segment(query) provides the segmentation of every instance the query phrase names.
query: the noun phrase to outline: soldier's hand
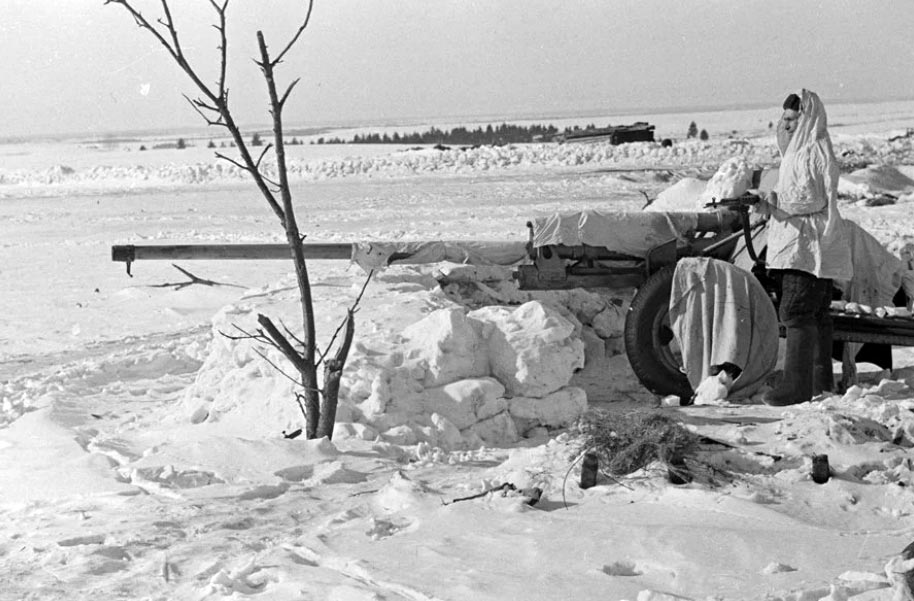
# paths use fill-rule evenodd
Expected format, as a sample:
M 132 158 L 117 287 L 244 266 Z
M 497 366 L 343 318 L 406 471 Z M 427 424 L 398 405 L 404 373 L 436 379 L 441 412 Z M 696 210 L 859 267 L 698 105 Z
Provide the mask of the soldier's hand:
M 753 206 L 753 211 L 757 214 L 763 216 L 769 216 L 773 208 L 777 207 L 777 194 L 773 191 L 769 191 L 763 200 L 760 198 L 759 202 Z

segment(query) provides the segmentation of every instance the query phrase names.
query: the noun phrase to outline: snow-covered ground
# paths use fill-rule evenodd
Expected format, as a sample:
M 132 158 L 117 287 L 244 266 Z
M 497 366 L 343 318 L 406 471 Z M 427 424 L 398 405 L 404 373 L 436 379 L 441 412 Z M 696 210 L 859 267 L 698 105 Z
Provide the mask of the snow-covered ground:
M 289 380 L 272 368 L 253 344 L 220 335 L 251 327 L 259 312 L 296 324 L 296 286 L 286 261 L 176 262 L 219 286 L 177 286 L 186 279 L 166 262 L 138 262 L 132 280 L 109 256 L 113 243 L 281 242 L 279 225 L 251 185 L 199 143 L 187 150 L 136 150 L 150 139 L 106 144 L 65 141 L 0 145 L 0 591 L 2 599 L 658 599 L 892 599 L 886 566 L 914 537 L 911 449 L 914 444 L 914 352 L 896 348 L 894 373 L 862 364 L 860 387 L 804 405 L 782 409 L 751 405 L 660 408 L 702 435 L 727 444 L 705 445 L 689 462 L 697 478 L 688 485 L 672 485 L 660 465 L 584 490 L 577 487 L 581 441 L 572 424 L 587 407 L 621 413 L 658 407 L 630 371 L 618 336 L 631 291 L 524 293 L 513 290 L 507 270 L 442 264 L 394 267 L 372 277 L 357 314 L 356 341 L 344 380 L 338 425 L 332 442 L 284 438 L 303 423 Z M 526 240 L 526 222 L 535 216 L 580 209 L 640 210 L 647 197 L 685 209 L 695 199 L 693 178 L 708 178 L 724 160 L 739 155 L 758 167 L 777 163 L 765 112 L 710 113 L 699 120 L 712 140 L 619 146 L 539 144 L 443 151 L 374 146 L 297 146 L 290 149 L 300 223 L 311 241 L 442 239 Z M 837 153 L 857 171 L 842 178 L 842 211 L 895 251 L 914 241 L 914 137 L 901 137 L 914 103 L 840 108 L 831 113 Z M 310 262 L 322 347 L 365 281 L 364 272 L 343 262 Z M 822 486 L 809 478 L 813 454 L 828 454 L 834 476 Z M 531 508 L 520 491 L 542 488 L 542 500 Z M 518 489 L 451 503 L 509 483 Z M 663 127 L 694 116 L 656 116 Z M 897 204 L 870 206 L 889 193 Z

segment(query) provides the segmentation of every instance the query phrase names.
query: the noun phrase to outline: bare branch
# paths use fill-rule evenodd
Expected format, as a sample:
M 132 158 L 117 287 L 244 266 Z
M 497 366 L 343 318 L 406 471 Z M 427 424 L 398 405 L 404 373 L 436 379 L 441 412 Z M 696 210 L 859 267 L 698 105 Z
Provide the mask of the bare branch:
M 260 174 L 263 179 L 273 187 L 273 192 L 277 193 L 281 193 L 281 188 L 280 184 L 268 176 L 261 172 Z
M 218 332 L 230 340 L 254 340 L 267 344 L 273 345 L 273 341 L 268 338 L 266 334 L 263 333 L 263 330 L 258 329 L 256 334 L 252 334 L 244 330 L 240 325 L 232 323 L 232 327 L 245 335 L 241 336 L 232 336 L 231 334 L 227 334 L 221 330 Z
M 271 360 L 262 352 L 258 349 L 253 349 L 257 354 L 272 367 L 282 375 L 288 379 L 296 385 L 303 388 L 303 384 L 298 380 L 289 375 Z
M 304 358 L 278 329 L 268 317 L 262 314 L 258 314 L 258 321 L 264 328 L 268 336 L 277 346 L 277 347 L 300 372 L 309 368 Z
M 227 51 L 226 20 L 225 16 L 229 0 L 225 0 L 221 6 L 214 0 L 209 1 L 219 16 L 219 26 L 214 26 L 220 34 L 220 43 L 219 47 L 220 53 L 220 73 L 218 83 L 219 97 L 226 101 L 226 87 Z
M 258 171 L 262 161 L 267 152 L 274 146 L 270 143 L 265 146 L 257 160 L 255 162 L 254 166 Z
M 183 96 L 190 101 L 195 107 L 199 107 L 201 109 L 216 113 L 221 115 L 222 112 L 219 107 L 209 104 L 199 98 L 195 99 L 191 99 L 186 95 Z
M 218 158 L 226 161 L 234 165 L 243 170 L 248 171 L 252 171 L 250 167 L 237 161 L 237 160 L 231 158 L 217 151 L 214 155 Z
M 248 171 L 270 207 L 277 216 L 284 228 L 287 220 L 285 211 L 279 203 L 273 193 L 268 186 L 268 182 L 257 169 L 251 169 L 254 165 L 254 161 L 237 125 L 228 109 L 227 105 L 223 102 L 222 106 L 223 108 L 222 114 L 226 123 L 226 127 L 232 135 L 232 137 L 247 167 L 242 167 Z
M 165 15 L 165 23 L 159 18 L 159 22 L 165 26 L 170 34 L 172 39 L 172 43 L 175 51 L 176 56 L 179 60 L 179 64 L 184 67 L 188 64 L 184 58 L 182 48 L 181 50 L 178 34 L 171 15 L 170 8 L 168 4 L 168 0 L 161 0 L 162 8 Z
M 131 15 L 138 26 L 142 29 L 146 29 L 162 44 L 173 58 L 177 59 L 178 55 L 176 51 L 168 41 L 144 16 L 140 11 L 136 9 L 126 0 L 105 0 L 105 5 L 110 4 L 115 4 L 123 6 Z
M 303 347 L 305 346 L 304 342 L 300 339 L 281 321 L 280 322 L 289 337 L 290 337 L 297 343 Z
M 342 321 L 337 328 L 326 348 L 320 355 L 315 365 L 319 367 L 330 350 L 340 332 L 348 323 L 352 315 L 356 312 L 361 299 L 373 275 L 374 270 L 370 270 L 359 293 L 347 312 L 347 318 Z
M 225 124 L 220 113 L 219 118 L 214 120 L 205 114 L 202 109 L 219 112 L 218 110 L 208 106 L 201 101 L 192 99 L 185 94 L 184 97 L 195 111 L 196 111 L 207 124 L 209 126 L 225 126 Z
M 175 264 L 171 265 L 189 278 L 186 282 L 168 282 L 160 284 L 149 285 L 149 287 L 158 288 L 174 288 L 175 291 L 197 284 L 214 287 L 215 286 L 222 286 L 244 288 L 243 286 L 236 284 L 218 282 L 199 277 L 195 275 Z
M 280 107 L 284 107 L 286 101 L 288 97 L 292 91 L 295 86 L 297 85 L 301 78 L 296 78 L 287 88 L 281 98 L 279 102 Z
M 204 95 L 216 104 L 218 98 L 200 78 L 187 61 L 182 50 L 177 30 L 172 17 L 168 0 L 160 0 L 165 16 L 164 20 L 160 18 L 157 22 L 166 28 L 171 40 L 170 41 L 136 9 L 132 6 L 129 0 L 106 0 L 105 5 L 110 3 L 121 5 L 129 12 L 140 27 L 151 32 L 167 50 L 171 56 Z
M 219 13 L 219 24 L 217 28 L 223 41 L 220 47 L 221 62 L 218 95 L 214 93 L 199 77 L 187 61 L 183 53 L 175 24 L 167 0 L 160 0 L 166 17 L 157 21 L 167 29 L 171 37 L 171 43 L 137 10 L 131 4 L 129 0 L 106 0 L 106 4 L 110 3 L 121 5 L 129 12 L 140 27 L 151 32 L 167 50 L 175 61 L 202 93 L 212 104 L 191 102 L 195 109 L 210 125 L 218 125 L 228 128 L 238 147 L 245 165 L 223 156 L 224 159 L 249 172 L 269 205 L 284 226 L 287 220 L 285 212 L 276 199 L 268 184 L 257 170 L 255 163 L 242 139 L 240 130 L 228 109 L 228 90 L 225 84 L 225 72 L 227 61 L 227 43 L 225 39 L 225 11 L 228 4 L 227 0 L 220 6 L 212 0 L 211 4 Z M 221 118 L 214 120 L 201 112 L 202 107 L 219 113 Z
M 296 392 L 295 394 L 296 400 L 302 413 L 306 420 L 307 420 L 306 400 L 305 396 L 301 394 Z
M 313 0 L 309 0 L 305 19 L 293 37 L 281 52 L 272 61 L 271 66 L 275 66 L 280 63 L 285 55 L 294 45 L 309 23 L 311 17 L 313 6 Z

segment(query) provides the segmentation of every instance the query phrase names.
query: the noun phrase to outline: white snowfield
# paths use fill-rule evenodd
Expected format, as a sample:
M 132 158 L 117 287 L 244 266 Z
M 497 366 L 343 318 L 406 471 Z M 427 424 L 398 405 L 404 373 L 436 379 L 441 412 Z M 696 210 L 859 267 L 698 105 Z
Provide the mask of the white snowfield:
M 755 403 L 666 408 L 640 385 L 628 365 L 620 335 L 633 290 L 519 292 L 507 268 L 445 264 L 393 267 L 373 275 L 356 314 L 356 336 L 345 374 L 333 440 L 286 438 L 304 425 L 289 367 L 276 352 L 244 339 L 261 312 L 297 331 L 300 318 L 295 281 L 287 261 L 177 261 L 181 267 L 220 286 L 191 285 L 166 262 L 138 262 L 130 279 L 108 256 L 111 244 L 280 241 L 277 219 L 241 176 L 215 161 L 172 164 L 179 151 L 90 150 L 61 145 L 2 146 L 9 167 L 0 168 L 0 526 L 0 599 L 407 599 L 850 600 L 907 599 L 900 553 L 914 538 L 914 351 L 895 348 L 893 372 L 860 363 L 860 385 L 795 407 L 773 408 Z M 661 145 L 530 145 L 445 151 L 366 148 L 364 157 L 327 157 L 328 148 L 294 147 L 298 217 L 311 241 L 434 239 L 526 240 L 525 222 L 535 216 L 587 208 L 640 210 L 647 198 L 683 209 L 697 208 L 716 168 L 735 156 L 756 167 L 776 164 L 771 138 L 747 135 L 743 144 L 726 139 Z M 579 489 L 581 442 L 573 425 L 585 410 L 661 410 L 710 440 L 686 460 L 696 479 L 674 486 L 661 464 Z M 912 139 L 865 132 L 836 136 L 836 147 L 859 167 L 843 177 L 841 209 L 900 256 L 914 245 Z M 344 262 L 310 261 L 320 348 L 325 349 L 346 309 L 358 296 L 367 274 Z M 827 454 L 832 477 L 825 485 L 811 482 L 812 455 Z M 525 504 L 532 487 L 543 490 L 536 506 Z

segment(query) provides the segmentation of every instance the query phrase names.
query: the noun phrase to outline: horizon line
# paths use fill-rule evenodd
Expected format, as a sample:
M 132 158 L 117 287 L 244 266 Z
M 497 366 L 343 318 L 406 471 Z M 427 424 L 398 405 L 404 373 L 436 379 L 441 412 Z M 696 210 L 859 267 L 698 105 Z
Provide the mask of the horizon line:
M 334 122 L 285 122 L 286 135 L 296 136 L 316 134 L 344 129 L 425 125 L 435 126 L 435 123 L 464 122 L 478 123 L 487 122 L 511 123 L 520 121 L 581 119 L 599 117 L 699 113 L 755 110 L 770 107 L 771 103 L 763 102 L 655 106 L 651 107 L 596 108 L 559 110 L 544 113 L 518 112 L 510 116 L 503 113 L 448 114 L 433 116 L 418 115 L 413 117 L 383 118 L 356 118 Z M 11 144 L 32 141 L 59 141 L 86 136 L 88 142 L 96 141 L 100 142 L 113 141 L 117 138 L 128 138 L 161 135 L 172 135 L 178 132 L 194 133 L 199 137 L 210 128 L 206 125 L 190 125 L 142 129 L 121 129 L 90 131 L 79 131 L 33 134 L 16 134 L 0 136 L 0 144 Z M 914 97 L 899 96 L 895 97 L 849 99 L 831 103 L 832 105 L 873 104 L 914 101 Z M 267 122 L 251 123 L 240 126 L 245 133 L 268 132 L 273 129 Z M 295 133 L 295 130 L 313 130 L 306 133 Z

